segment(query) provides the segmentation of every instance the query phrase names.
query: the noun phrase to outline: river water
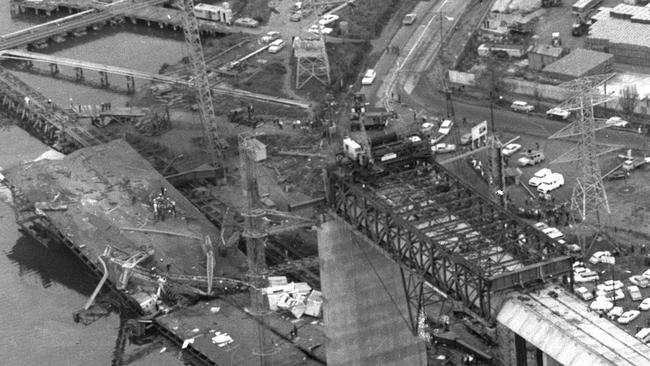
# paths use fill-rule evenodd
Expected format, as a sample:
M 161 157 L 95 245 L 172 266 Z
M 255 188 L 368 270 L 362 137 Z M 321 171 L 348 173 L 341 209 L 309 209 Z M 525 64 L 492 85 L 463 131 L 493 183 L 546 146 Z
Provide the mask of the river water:
M 83 306 L 94 287 L 95 279 L 90 276 L 78 260 L 63 248 L 46 248 L 18 232 L 11 209 L 6 203 L 0 202 L 0 285 L 3 295 L 0 299 L 0 365 L 81 365 L 111 365 L 119 326 L 119 316 L 113 315 L 86 326 L 72 322 L 72 313 Z M 91 32 L 85 37 L 69 40 L 41 51 L 50 54 L 156 73 L 163 63 L 175 63 L 183 56 L 182 34 L 139 26 L 125 25 Z M 67 105 L 70 99 L 79 104 L 97 104 L 109 101 L 114 105 L 121 105 L 130 98 L 124 93 L 102 90 L 65 81 L 22 72 L 14 72 L 17 76 L 55 102 Z M 0 167 L 6 167 L 38 156 L 44 147 L 31 138 L 12 129 L 1 129 Z M 146 352 L 134 346 L 127 347 L 127 364 L 143 366 L 148 365 L 179 365 L 174 352 L 159 353 L 164 344 Z M 42 16 L 11 18 L 9 10 L 9 1 L 0 1 L 0 34 L 5 34 L 46 21 Z M 111 83 L 124 87 L 125 79 L 109 76 Z M 87 72 L 86 78 L 99 78 Z

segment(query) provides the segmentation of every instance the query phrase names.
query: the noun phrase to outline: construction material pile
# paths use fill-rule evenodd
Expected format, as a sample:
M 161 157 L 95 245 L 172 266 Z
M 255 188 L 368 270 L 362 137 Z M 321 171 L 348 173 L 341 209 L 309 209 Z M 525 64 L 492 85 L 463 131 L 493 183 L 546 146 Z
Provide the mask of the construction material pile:
M 269 282 L 269 287 L 263 289 L 263 294 L 267 297 L 269 305 L 269 309 L 273 311 L 289 311 L 294 317 L 298 319 L 305 315 L 316 317 L 320 317 L 322 309 L 322 296 L 320 291 L 314 290 L 305 282 L 288 283 L 286 276 L 273 276 L 268 278 Z

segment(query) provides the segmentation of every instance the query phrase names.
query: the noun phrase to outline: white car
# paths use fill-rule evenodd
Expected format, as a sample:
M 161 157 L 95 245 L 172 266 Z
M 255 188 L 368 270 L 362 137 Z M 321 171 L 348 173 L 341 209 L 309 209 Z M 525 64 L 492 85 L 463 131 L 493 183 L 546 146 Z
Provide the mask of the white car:
M 552 119 L 557 119 L 566 120 L 570 116 L 571 112 L 560 108 L 552 108 L 546 112 L 547 117 L 551 118 Z
M 328 35 L 332 33 L 333 32 L 333 28 L 327 27 L 317 24 L 313 24 L 308 30 L 308 32 L 313 33 L 318 35 L 319 34 Z
M 405 15 L 402 21 L 402 24 L 407 25 L 412 25 L 415 21 L 417 17 L 417 14 L 413 13 L 410 13 Z
M 578 287 L 580 288 L 575 288 L 574 291 L 578 297 L 585 301 L 589 301 L 593 299 L 593 295 L 591 291 L 584 287 Z
M 548 175 L 552 174 L 551 170 L 547 168 L 543 168 L 538 171 L 529 179 L 528 184 L 535 187 L 539 186 L 542 182 L 543 178 L 544 178 Z
M 522 148 L 522 145 L 515 143 L 511 143 L 502 148 L 502 155 L 507 156 L 511 156 Z
M 448 153 L 453 152 L 457 149 L 455 144 L 441 143 L 435 144 L 437 145 L 432 146 L 432 151 L 439 153 Z
M 439 133 L 444 135 L 448 135 L 450 132 L 451 128 L 453 125 L 453 121 L 449 120 L 444 120 L 441 124 L 439 129 L 438 132 Z
M 639 305 L 639 309 L 643 311 L 647 311 L 650 310 L 650 298 L 645 298 Z
M 631 300 L 634 301 L 641 301 L 643 297 L 642 296 L 641 292 L 638 286 L 628 286 L 628 291 L 630 294 Z
M 621 316 L 624 312 L 623 308 L 620 306 L 614 306 L 607 314 L 607 316 L 611 319 L 613 319 Z
M 608 292 L 600 290 L 599 289 L 596 293 L 596 300 L 612 301 L 616 301 L 625 299 L 625 295 L 623 291 L 619 289 L 613 292 Z
M 640 313 L 638 310 L 629 310 L 621 315 L 618 319 L 617 322 L 620 324 L 628 324 L 634 320 L 638 317 L 639 317 Z
M 514 111 L 528 113 L 532 112 L 534 110 L 534 106 L 527 103 L 528 102 L 520 101 L 514 101 L 511 105 L 511 109 Z
M 432 133 L 435 126 L 435 124 L 431 122 L 426 122 L 422 124 L 420 128 L 420 132 L 426 135 L 428 135 Z
M 280 37 L 280 32 L 276 31 L 268 31 L 261 39 L 262 42 L 265 43 L 269 43 Z
M 588 269 L 585 269 L 585 271 L 577 272 L 576 270 L 574 273 L 574 282 L 577 283 L 582 283 L 598 281 L 599 277 L 598 273 Z
M 650 279 L 650 269 L 649 269 L 645 271 L 642 275 L 644 277 Z
M 590 309 L 594 311 L 608 311 L 614 307 L 613 303 L 609 301 L 605 300 L 598 300 L 599 299 L 596 300 L 590 304 Z
M 336 21 L 340 18 L 338 15 L 332 14 L 325 14 L 319 19 L 318 23 L 323 26 L 329 25 L 330 24 Z
M 564 178 L 562 174 L 558 173 L 552 173 L 551 175 L 542 179 L 542 183 L 537 187 L 537 191 L 541 193 L 547 193 L 552 191 L 564 185 Z
M 589 262 L 592 264 L 596 264 L 601 262 L 604 257 L 611 257 L 611 252 L 607 251 L 597 251 L 590 257 Z M 648 272 L 650 276 L 650 272 L 646 271 L 647 272 Z M 644 272 L 644 276 L 645 278 L 645 274 Z
M 606 126 L 611 127 L 626 127 L 629 123 L 629 122 L 624 120 L 620 117 L 616 116 L 609 118 L 605 123 Z
M 552 239 L 557 239 L 563 237 L 564 235 L 560 230 L 554 227 L 549 227 L 541 231 L 544 233 Z
M 373 69 L 369 69 L 364 73 L 361 84 L 364 85 L 371 85 L 374 81 L 376 77 L 376 73 Z
M 610 292 L 615 290 L 622 289 L 624 286 L 623 282 L 619 280 L 608 280 L 603 283 L 597 285 L 597 289 L 603 291 Z
M 650 286 L 650 279 L 647 278 L 641 275 L 634 275 L 629 278 L 629 280 L 632 284 L 642 288 L 645 288 Z
M 550 227 L 545 223 L 543 222 L 538 222 L 533 225 L 536 229 L 542 231 L 546 229 Z M 580 263 L 578 262 L 576 262 L 575 264 L 574 262 L 574 267 L 577 267 L 576 264 L 577 263 Z

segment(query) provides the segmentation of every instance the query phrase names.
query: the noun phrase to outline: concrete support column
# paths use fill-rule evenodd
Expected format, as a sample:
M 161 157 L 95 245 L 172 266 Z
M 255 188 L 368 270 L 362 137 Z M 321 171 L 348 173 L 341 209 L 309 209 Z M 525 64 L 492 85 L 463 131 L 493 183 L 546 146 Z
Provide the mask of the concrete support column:
M 135 80 L 133 76 L 126 76 L 127 86 L 127 91 L 130 93 L 135 93 Z
M 535 356 L 536 362 L 536 366 L 544 366 L 544 354 L 540 349 L 536 348 L 535 347 L 536 352 Z
M 75 78 L 77 82 L 82 81 L 84 78 L 83 73 L 83 69 L 79 67 L 76 67 L 75 70 Z
M 515 350 L 516 366 L 527 366 L 526 340 L 522 337 L 517 334 L 515 334 Z
M 101 71 L 99 72 L 100 76 L 100 83 L 101 87 L 105 88 L 109 87 L 108 74 L 105 72 Z
M 57 64 L 55 63 L 51 63 L 49 64 L 51 75 L 57 75 L 59 73 L 59 69 Z

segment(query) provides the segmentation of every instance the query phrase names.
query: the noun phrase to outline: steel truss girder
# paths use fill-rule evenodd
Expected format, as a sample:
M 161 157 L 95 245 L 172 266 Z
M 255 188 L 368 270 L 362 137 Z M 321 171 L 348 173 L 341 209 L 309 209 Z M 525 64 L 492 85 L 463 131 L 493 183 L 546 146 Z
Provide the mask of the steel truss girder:
M 392 212 L 390 207 L 371 197 L 360 188 L 342 179 L 335 178 L 330 181 L 331 185 L 330 190 L 333 208 L 337 214 L 368 238 L 396 262 L 404 265 L 422 276 L 423 280 L 439 288 L 461 303 L 467 308 L 476 312 L 485 319 L 491 319 L 489 297 L 485 295 L 489 290 L 489 281 L 482 274 L 481 270 L 461 256 L 437 244 Z

